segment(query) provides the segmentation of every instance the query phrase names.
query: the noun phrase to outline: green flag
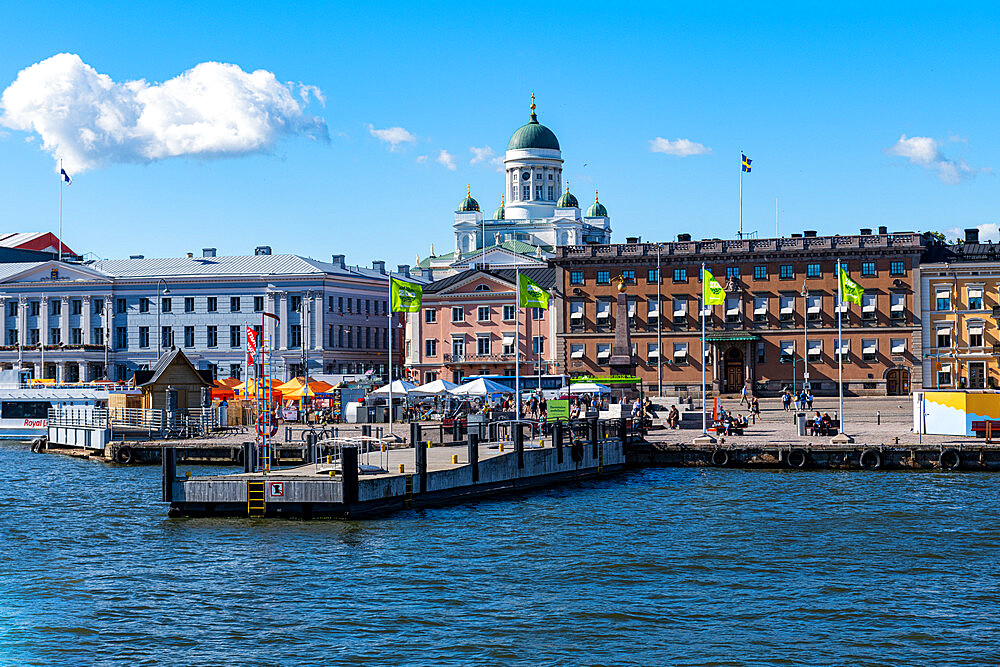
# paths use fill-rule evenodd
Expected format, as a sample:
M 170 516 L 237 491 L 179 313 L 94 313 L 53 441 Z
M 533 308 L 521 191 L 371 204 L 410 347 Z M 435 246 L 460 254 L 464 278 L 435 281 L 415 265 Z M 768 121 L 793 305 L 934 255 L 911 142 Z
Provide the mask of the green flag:
M 703 303 L 706 305 L 717 305 L 725 303 L 725 290 L 708 269 L 703 269 Z
M 525 308 L 535 308 L 548 309 L 549 294 L 534 281 L 524 273 L 518 273 L 518 307 Z
M 848 276 L 845 270 L 841 266 L 840 273 L 840 289 L 842 302 L 853 302 L 859 305 L 862 303 L 862 297 L 865 290 Z
M 419 312 L 422 302 L 422 289 L 421 285 L 391 277 L 391 312 Z

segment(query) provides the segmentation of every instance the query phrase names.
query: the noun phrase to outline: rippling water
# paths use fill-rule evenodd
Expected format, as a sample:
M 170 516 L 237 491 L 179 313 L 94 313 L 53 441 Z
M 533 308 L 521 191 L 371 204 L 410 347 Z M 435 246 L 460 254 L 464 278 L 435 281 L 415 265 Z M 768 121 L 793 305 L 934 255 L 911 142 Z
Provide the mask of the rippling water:
M 401 514 L 367 522 L 209 519 L 168 519 L 160 499 L 158 467 L 114 467 L 57 456 L 30 454 L 26 445 L 0 444 L 0 663 L 139 664 L 635 664 L 716 665 L 995 664 L 1000 661 L 997 476 L 965 473 L 755 472 L 722 469 L 653 469 L 523 496 Z

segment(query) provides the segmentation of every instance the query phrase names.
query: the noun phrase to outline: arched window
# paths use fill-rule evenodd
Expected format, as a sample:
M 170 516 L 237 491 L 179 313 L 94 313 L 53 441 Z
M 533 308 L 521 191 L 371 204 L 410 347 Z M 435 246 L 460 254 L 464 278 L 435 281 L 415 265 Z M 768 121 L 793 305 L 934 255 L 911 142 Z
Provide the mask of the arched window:
M 490 292 L 492 291 L 490 287 L 488 285 L 484 284 L 478 284 L 474 289 L 475 292 Z

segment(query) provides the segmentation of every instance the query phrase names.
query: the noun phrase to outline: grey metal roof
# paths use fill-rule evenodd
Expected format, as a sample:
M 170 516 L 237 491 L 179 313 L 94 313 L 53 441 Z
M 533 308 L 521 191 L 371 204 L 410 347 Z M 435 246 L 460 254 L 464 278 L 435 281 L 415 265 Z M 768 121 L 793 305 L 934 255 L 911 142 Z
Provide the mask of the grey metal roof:
M 296 275 L 320 275 L 324 274 L 348 276 L 352 275 L 373 279 L 387 279 L 386 275 L 372 269 L 353 267 L 342 268 L 337 265 L 295 255 L 243 255 L 239 256 L 160 258 L 153 258 L 118 260 L 104 260 L 93 263 L 89 268 L 121 278 L 203 276 L 207 275 L 228 276 Z
M 44 264 L 46 262 L 24 262 L 20 263 L 0 263 L 0 281 L 18 274 L 38 267 Z
M 485 274 L 507 282 L 513 285 L 516 280 L 516 269 L 470 269 L 436 281 L 424 287 L 423 293 L 435 293 L 440 292 L 477 274 Z M 538 284 L 542 289 L 551 289 L 555 284 L 555 268 L 528 268 L 521 271 Z

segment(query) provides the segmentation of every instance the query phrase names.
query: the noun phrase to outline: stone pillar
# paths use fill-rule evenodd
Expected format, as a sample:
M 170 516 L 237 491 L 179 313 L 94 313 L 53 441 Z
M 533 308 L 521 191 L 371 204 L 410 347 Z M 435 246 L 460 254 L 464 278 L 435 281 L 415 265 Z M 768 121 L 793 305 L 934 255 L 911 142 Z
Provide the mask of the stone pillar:
M 61 298 L 62 302 L 61 307 L 60 323 L 61 331 L 61 340 L 63 344 L 71 344 L 70 329 L 71 299 L 67 296 L 65 296 Z
M 59 361 L 56 365 L 56 378 L 57 382 L 62 383 L 67 381 L 68 370 L 68 366 L 67 362 Z
M 268 339 L 270 348 L 273 349 L 276 343 L 276 336 L 277 330 L 273 318 L 265 317 L 265 337 Z M 270 307 L 266 307 L 267 311 L 271 313 L 277 313 L 277 308 L 278 294 L 274 293 L 270 293 L 265 296 L 270 302 Z
M 22 296 L 18 298 L 19 307 L 18 312 L 18 336 L 19 344 L 23 346 L 27 343 L 27 326 L 28 304 L 28 299 L 26 296 Z
M 323 350 L 325 346 L 324 343 L 325 329 L 324 312 L 325 314 L 324 293 L 320 291 L 314 295 L 313 306 L 313 313 L 314 335 L 313 348 L 317 350 Z
M 34 363 L 29 365 L 32 369 L 32 377 L 37 379 L 42 377 L 41 370 L 41 363 Z
M 102 341 L 94 341 L 93 337 L 91 321 L 91 312 L 92 308 L 91 297 L 88 295 L 82 298 L 82 311 L 81 318 L 82 340 L 83 344 L 98 344 Z
M 49 323 L 48 308 L 49 310 L 48 297 L 43 296 L 40 300 L 39 321 L 39 339 L 42 346 L 47 345 L 49 341 Z
M 91 378 L 88 377 L 88 372 L 89 364 L 86 362 L 82 361 L 78 362 L 79 376 L 79 380 L 82 382 L 88 382 Z
M 0 326 L 0 344 L 9 344 L 6 338 L 7 322 L 7 313 L 6 306 L 7 296 L 0 296 Z
M 281 294 L 275 298 L 280 298 L 279 310 L 278 315 L 280 319 L 280 345 L 279 349 L 284 350 L 288 349 L 290 325 L 289 318 L 289 297 L 287 292 Z

